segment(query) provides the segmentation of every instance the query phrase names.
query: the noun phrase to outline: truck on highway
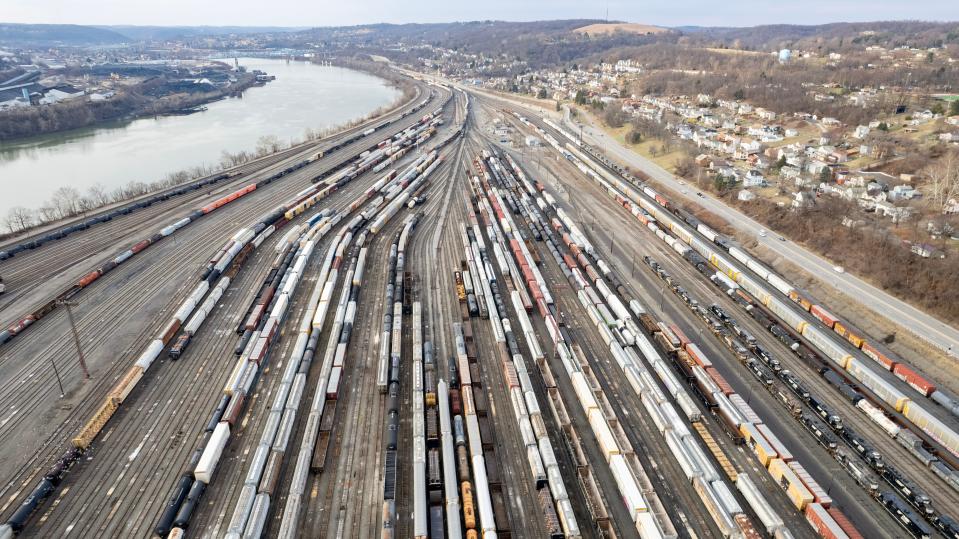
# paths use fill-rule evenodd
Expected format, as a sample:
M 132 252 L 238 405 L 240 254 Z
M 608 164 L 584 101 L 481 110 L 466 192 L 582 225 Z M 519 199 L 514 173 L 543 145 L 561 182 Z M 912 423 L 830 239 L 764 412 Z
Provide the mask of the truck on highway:
M 3 294 L 5 291 L 5 284 L 4 284 L 2 276 L 0 276 L 0 294 Z

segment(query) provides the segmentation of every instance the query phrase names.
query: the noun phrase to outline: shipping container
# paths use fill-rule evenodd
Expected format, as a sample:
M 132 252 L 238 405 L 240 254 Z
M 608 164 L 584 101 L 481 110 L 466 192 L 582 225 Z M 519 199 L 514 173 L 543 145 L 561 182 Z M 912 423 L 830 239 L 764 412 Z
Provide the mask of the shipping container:
M 806 506 L 805 513 L 806 519 L 819 535 L 825 539 L 848 539 L 848 536 L 836 522 L 823 506 L 817 503 L 811 503 Z
M 924 396 L 929 396 L 932 392 L 936 390 L 936 386 L 907 365 L 899 363 L 893 367 L 892 372 L 900 379 L 904 381 Z
M 827 512 L 850 539 L 863 539 L 863 537 L 848 518 L 838 509 L 835 507 L 828 507 Z

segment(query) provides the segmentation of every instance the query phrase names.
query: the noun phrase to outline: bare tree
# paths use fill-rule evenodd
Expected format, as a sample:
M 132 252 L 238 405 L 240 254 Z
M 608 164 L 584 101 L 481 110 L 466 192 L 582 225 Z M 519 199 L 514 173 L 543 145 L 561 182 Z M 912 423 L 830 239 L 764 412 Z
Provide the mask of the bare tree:
M 53 193 L 51 201 L 53 206 L 57 211 L 60 218 L 75 215 L 80 212 L 80 204 L 81 196 L 79 191 L 75 188 L 71 186 L 62 186 Z
M 10 208 L 5 219 L 5 224 L 10 232 L 16 232 L 24 230 L 28 228 L 34 224 L 34 213 L 30 210 L 23 207 L 18 206 Z
M 236 165 L 236 156 L 225 150 L 222 150 L 220 158 L 220 164 L 223 169 L 229 168 Z
M 279 149 L 280 143 L 278 138 L 273 135 L 264 135 L 257 140 L 256 147 L 256 154 L 258 157 L 274 153 Z
M 57 219 L 57 209 L 48 203 L 41 206 L 38 210 L 40 217 L 40 222 L 49 222 Z
M 926 167 L 926 172 L 930 179 L 931 199 L 936 209 L 940 210 L 952 199 L 959 198 L 959 151 L 950 151 L 936 162 Z
M 110 198 L 105 188 L 101 183 L 96 183 L 88 188 L 88 197 L 94 206 L 103 206 L 110 202 Z

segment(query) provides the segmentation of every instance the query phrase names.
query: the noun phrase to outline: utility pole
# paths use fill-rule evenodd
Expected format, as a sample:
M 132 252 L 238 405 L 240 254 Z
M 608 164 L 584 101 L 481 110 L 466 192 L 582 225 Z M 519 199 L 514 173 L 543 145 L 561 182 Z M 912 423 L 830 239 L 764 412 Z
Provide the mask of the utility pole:
M 90 379 L 90 375 L 86 364 L 79 337 L 76 327 L 71 307 L 76 305 L 76 303 L 64 300 L 57 301 L 57 303 L 66 307 L 67 314 L 78 355 L 79 363 L 86 379 Z

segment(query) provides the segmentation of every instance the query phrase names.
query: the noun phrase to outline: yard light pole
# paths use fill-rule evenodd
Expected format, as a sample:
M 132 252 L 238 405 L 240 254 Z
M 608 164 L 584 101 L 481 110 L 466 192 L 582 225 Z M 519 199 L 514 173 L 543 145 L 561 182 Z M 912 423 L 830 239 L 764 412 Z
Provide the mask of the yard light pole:
M 65 307 L 72 334 L 77 351 L 79 363 L 86 379 L 90 379 L 90 375 L 87 367 L 82 349 L 80 340 L 73 315 L 71 307 L 76 305 L 76 303 L 64 300 L 60 300 L 56 303 Z M 62 383 L 61 385 L 61 393 L 62 391 Z M 59 382 L 59 374 L 58 377 Z
M 660 313 L 662 314 L 663 310 L 664 300 L 664 294 L 666 286 L 666 285 L 665 281 L 664 281 L 661 288 L 660 305 Z

